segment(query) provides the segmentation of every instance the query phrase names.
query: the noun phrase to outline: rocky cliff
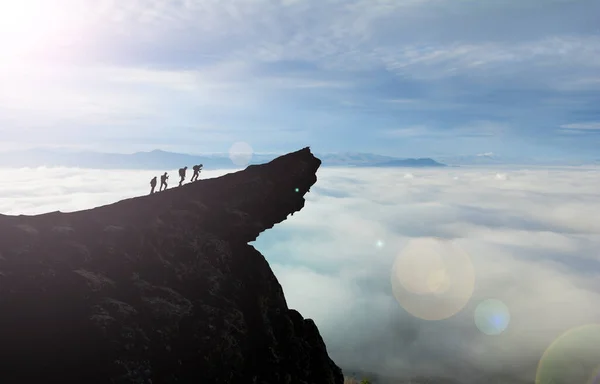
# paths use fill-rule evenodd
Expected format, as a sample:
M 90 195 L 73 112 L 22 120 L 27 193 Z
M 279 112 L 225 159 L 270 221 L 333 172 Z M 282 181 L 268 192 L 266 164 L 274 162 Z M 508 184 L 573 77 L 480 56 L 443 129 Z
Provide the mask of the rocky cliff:
M 248 243 L 264 231 L 302 208 L 305 194 L 316 181 L 316 172 L 322 162 L 306 148 L 261 165 L 250 166 L 245 170 L 88 210 L 69 213 L 56 212 L 32 216 L 0 216 L 0 383 L 256 383 L 343 383 L 342 371 L 331 361 L 315 323 L 288 307 L 281 287 L 263 256 Z

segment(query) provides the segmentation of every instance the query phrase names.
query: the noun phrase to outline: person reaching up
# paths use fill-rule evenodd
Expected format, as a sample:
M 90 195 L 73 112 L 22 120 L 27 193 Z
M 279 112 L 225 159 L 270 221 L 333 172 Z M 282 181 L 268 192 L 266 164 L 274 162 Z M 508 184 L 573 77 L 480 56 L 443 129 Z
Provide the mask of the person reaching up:
M 162 176 L 161 174 L 161 185 L 159 189 L 159 191 L 162 191 L 164 185 L 164 190 L 168 189 L 167 188 L 167 181 L 169 177 L 166 171 Z

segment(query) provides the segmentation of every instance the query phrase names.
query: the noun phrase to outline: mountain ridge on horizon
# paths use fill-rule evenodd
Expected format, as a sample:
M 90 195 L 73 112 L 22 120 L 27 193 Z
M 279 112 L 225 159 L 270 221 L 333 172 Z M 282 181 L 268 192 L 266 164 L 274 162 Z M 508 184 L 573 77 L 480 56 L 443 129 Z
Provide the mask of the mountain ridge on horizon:
M 252 153 L 248 162 L 244 161 L 235 164 L 229 154 L 220 152 L 197 154 L 191 154 L 167 151 L 159 148 L 148 151 L 139 151 L 131 153 L 114 153 L 89 150 L 66 150 L 59 148 L 30 148 L 30 149 L 0 152 L 0 167 L 68 166 L 72 167 L 117 169 L 121 168 L 148 169 L 179 167 L 192 164 L 204 164 L 204 168 L 234 169 L 264 163 L 272 160 L 281 155 L 277 153 Z M 370 153 L 347 152 L 343 153 L 323 153 L 318 155 L 323 161 L 323 166 L 380 167 L 442 167 L 447 165 L 430 158 L 405 158 L 382 155 Z M 248 156 L 242 152 L 241 157 Z
M 149 169 L 178 168 L 183 165 L 204 163 L 205 168 L 233 169 L 242 168 L 248 165 L 259 164 L 270 161 L 282 154 L 278 152 L 263 152 L 253 153 L 248 163 L 237 165 L 231 160 L 229 153 L 224 152 L 196 153 L 185 153 L 170 151 L 158 148 L 146 151 L 138 151 L 130 153 L 108 152 L 84 149 L 38 147 L 11 151 L 0 151 L 0 168 L 19 167 L 59 166 L 104 169 Z M 531 157 L 508 157 L 489 153 L 469 155 L 465 154 L 422 157 L 409 157 L 393 156 L 367 152 L 349 151 L 345 152 L 315 152 L 322 159 L 324 167 L 334 166 L 351 167 L 396 167 L 425 168 L 436 167 L 521 165 L 525 166 L 546 165 L 557 166 L 596 165 L 600 164 L 600 159 L 570 159 L 539 159 Z

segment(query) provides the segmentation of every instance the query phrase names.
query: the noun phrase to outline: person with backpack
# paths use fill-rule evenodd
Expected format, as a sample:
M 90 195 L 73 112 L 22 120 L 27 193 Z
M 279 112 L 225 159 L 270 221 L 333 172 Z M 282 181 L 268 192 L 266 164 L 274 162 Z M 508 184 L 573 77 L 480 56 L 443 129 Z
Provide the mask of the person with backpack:
M 157 183 L 157 178 L 155 175 L 151 180 L 150 182 L 151 190 L 150 194 L 153 194 Z
M 186 166 L 184 167 L 179 169 L 179 175 L 181 179 L 180 178 L 179 186 L 181 186 L 185 178 L 187 168 L 189 168 Z
M 167 188 L 167 181 L 169 177 L 166 171 L 162 176 L 161 174 L 161 185 L 159 189 L 159 191 L 162 191 L 164 185 L 164 190 L 168 189 Z
M 191 179 L 192 182 L 198 180 L 199 174 L 203 166 L 203 164 L 198 164 L 200 165 L 194 165 L 193 168 L 193 175 Z

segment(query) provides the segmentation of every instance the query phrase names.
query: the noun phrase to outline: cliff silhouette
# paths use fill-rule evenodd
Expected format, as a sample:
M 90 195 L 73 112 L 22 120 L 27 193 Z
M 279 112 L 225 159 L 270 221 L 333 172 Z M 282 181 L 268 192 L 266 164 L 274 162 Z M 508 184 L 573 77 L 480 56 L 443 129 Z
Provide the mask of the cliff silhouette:
M 341 371 L 329 357 L 324 343 L 314 322 L 288 307 L 281 287 L 264 257 L 247 242 L 304 207 L 304 196 L 317 179 L 316 172 L 321 163 L 307 147 L 260 165 L 252 165 L 241 171 L 92 209 L 68 213 L 55 212 L 30 216 L 0 216 L 0 382 L 5 383 L 279 383 L 297 384 L 344 383 Z

